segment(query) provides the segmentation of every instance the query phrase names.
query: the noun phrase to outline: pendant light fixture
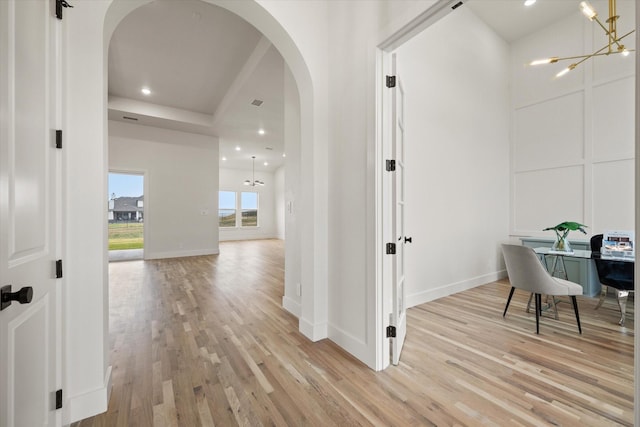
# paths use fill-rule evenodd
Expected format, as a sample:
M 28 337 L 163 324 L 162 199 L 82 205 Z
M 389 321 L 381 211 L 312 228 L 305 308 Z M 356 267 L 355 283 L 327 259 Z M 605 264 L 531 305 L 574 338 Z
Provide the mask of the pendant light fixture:
M 265 182 L 258 180 L 255 179 L 255 156 L 252 156 L 252 180 L 246 180 L 244 181 L 244 185 L 251 186 L 263 186 Z
M 609 16 L 606 22 L 608 27 L 603 24 L 598 18 L 598 14 L 592 6 L 584 0 L 580 4 L 580 10 L 589 20 L 594 21 L 604 30 L 608 39 L 607 44 L 603 47 L 590 54 L 565 57 L 553 57 L 542 59 L 532 61 L 529 65 L 539 65 L 553 63 L 565 60 L 577 60 L 555 75 L 559 78 L 590 58 L 598 56 L 607 56 L 613 54 L 621 54 L 627 57 L 633 49 L 627 49 L 621 42 L 624 38 L 633 33 L 635 29 L 619 37 L 617 34 L 617 21 L 619 17 L 616 13 L 616 0 L 609 0 Z

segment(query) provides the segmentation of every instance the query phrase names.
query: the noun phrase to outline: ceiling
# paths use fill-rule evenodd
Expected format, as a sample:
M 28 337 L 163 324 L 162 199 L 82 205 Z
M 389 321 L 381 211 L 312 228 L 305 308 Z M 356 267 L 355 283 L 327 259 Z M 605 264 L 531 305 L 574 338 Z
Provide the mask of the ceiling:
M 470 9 L 508 43 L 514 41 L 567 16 L 572 13 L 579 13 L 579 0 L 539 0 L 531 6 L 524 6 L 524 0 L 470 0 L 464 4 Z
M 220 136 L 220 149 L 221 167 L 252 169 L 251 156 L 256 155 L 256 170 L 274 170 L 283 164 L 284 62 L 277 50 L 250 24 L 224 9 L 197 0 L 171 1 L 161 0 L 150 3 L 135 10 L 124 19 L 115 31 L 109 47 L 109 119 L 190 132 Z M 147 86 L 152 92 L 145 96 L 140 90 Z M 260 106 L 253 105 L 254 100 L 263 101 Z
M 157 0 L 135 10 L 124 19 L 115 31 L 109 49 L 109 119 L 210 135 L 218 135 L 220 139 L 220 167 L 251 169 L 251 156 L 256 155 L 256 170 L 272 171 L 283 165 L 284 81 L 284 61 L 276 49 L 250 24 L 222 8 L 197 0 Z M 533 7 L 524 7 L 524 0 L 470 0 L 465 4 L 502 37 L 510 42 L 579 10 L 577 0 L 538 0 Z M 142 87 L 148 87 L 152 92 L 147 96 L 141 93 Z M 264 101 L 259 107 L 251 104 L 255 100 Z M 265 130 L 263 135 L 258 133 L 259 129 Z

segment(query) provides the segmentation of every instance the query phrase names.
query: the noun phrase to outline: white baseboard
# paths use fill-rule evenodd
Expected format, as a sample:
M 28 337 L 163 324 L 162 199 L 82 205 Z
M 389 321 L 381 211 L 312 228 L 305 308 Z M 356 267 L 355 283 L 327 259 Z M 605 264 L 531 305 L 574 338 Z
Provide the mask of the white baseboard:
M 372 346 L 368 346 L 366 342 L 363 341 L 343 330 L 329 323 L 328 338 L 335 343 L 361 361 L 371 368 L 375 370 L 376 363 L 375 350 Z
M 406 299 L 407 303 L 407 308 L 413 307 L 428 302 L 482 285 L 506 278 L 507 274 L 506 270 L 501 270 L 496 272 L 449 284 L 410 295 L 408 295 Z
M 69 424 L 107 411 L 112 385 L 112 367 L 109 366 L 105 375 L 103 387 L 77 396 L 71 396 L 68 401 L 68 414 Z
M 282 302 L 283 308 L 298 318 L 302 317 L 301 316 L 301 307 L 300 303 L 289 297 L 285 295 L 286 296 L 283 296 Z
M 299 321 L 299 331 L 309 339 L 314 342 L 324 339 L 328 337 L 327 328 L 327 323 L 313 324 L 307 320 L 300 316 Z
M 208 255 L 215 255 L 219 254 L 219 248 L 211 249 L 185 250 L 179 251 L 155 252 L 150 252 L 145 249 L 144 256 L 145 261 L 146 260 L 156 259 L 175 258 Z

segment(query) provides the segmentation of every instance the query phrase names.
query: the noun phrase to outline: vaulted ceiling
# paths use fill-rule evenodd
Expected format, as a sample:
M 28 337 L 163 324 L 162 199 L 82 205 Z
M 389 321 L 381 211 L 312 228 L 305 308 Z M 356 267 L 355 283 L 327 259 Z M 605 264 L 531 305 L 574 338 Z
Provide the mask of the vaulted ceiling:
M 273 171 L 283 164 L 284 62 L 278 51 L 252 25 L 225 9 L 197 0 L 157 0 L 135 10 L 124 19 L 115 31 L 109 47 L 109 119 L 219 136 L 221 167 L 251 169 L 251 155 L 256 155 L 256 169 Z M 465 4 L 507 41 L 513 41 L 570 13 L 578 13 L 578 0 L 539 0 L 533 7 L 525 8 L 522 0 L 472 0 Z M 151 90 L 148 96 L 141 92 L 143 86 Z M 260 106 L 253 105 L 255 100 L 262 101 Z
M 284 62 L 277 50 L 250 24 L 224 9 L 197 0 L 169 1 L 160 0 L 144 5 L 125 17 L 114 33 L 109 49 L 109 119 L 219 136 L 220 146 L 221 167 L 251 168 L 251 156 L 256 155 L 256 169 L 273 170 L 283 163 L 283 96 Z M 142 87 L 150 88 L 150 95 L 141 92 Z

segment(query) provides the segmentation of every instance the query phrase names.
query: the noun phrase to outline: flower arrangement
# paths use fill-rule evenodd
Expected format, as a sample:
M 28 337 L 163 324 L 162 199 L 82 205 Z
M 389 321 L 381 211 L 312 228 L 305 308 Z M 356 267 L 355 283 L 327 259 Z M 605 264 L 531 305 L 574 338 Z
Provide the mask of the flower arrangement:
M 553 251 L 565 252 L 573 252 L 568 241 L 566 238 L 570 231 L 579 231 L 583 233 L 583 234 L 587 234 L 585 228 L 588 226 L 575 222 L 565 221 L 553 227 L 549 227 L 542 230 L 544 231 L 553 230 L 556 234 L 556 240 L 553 245 L 552 248 Z

